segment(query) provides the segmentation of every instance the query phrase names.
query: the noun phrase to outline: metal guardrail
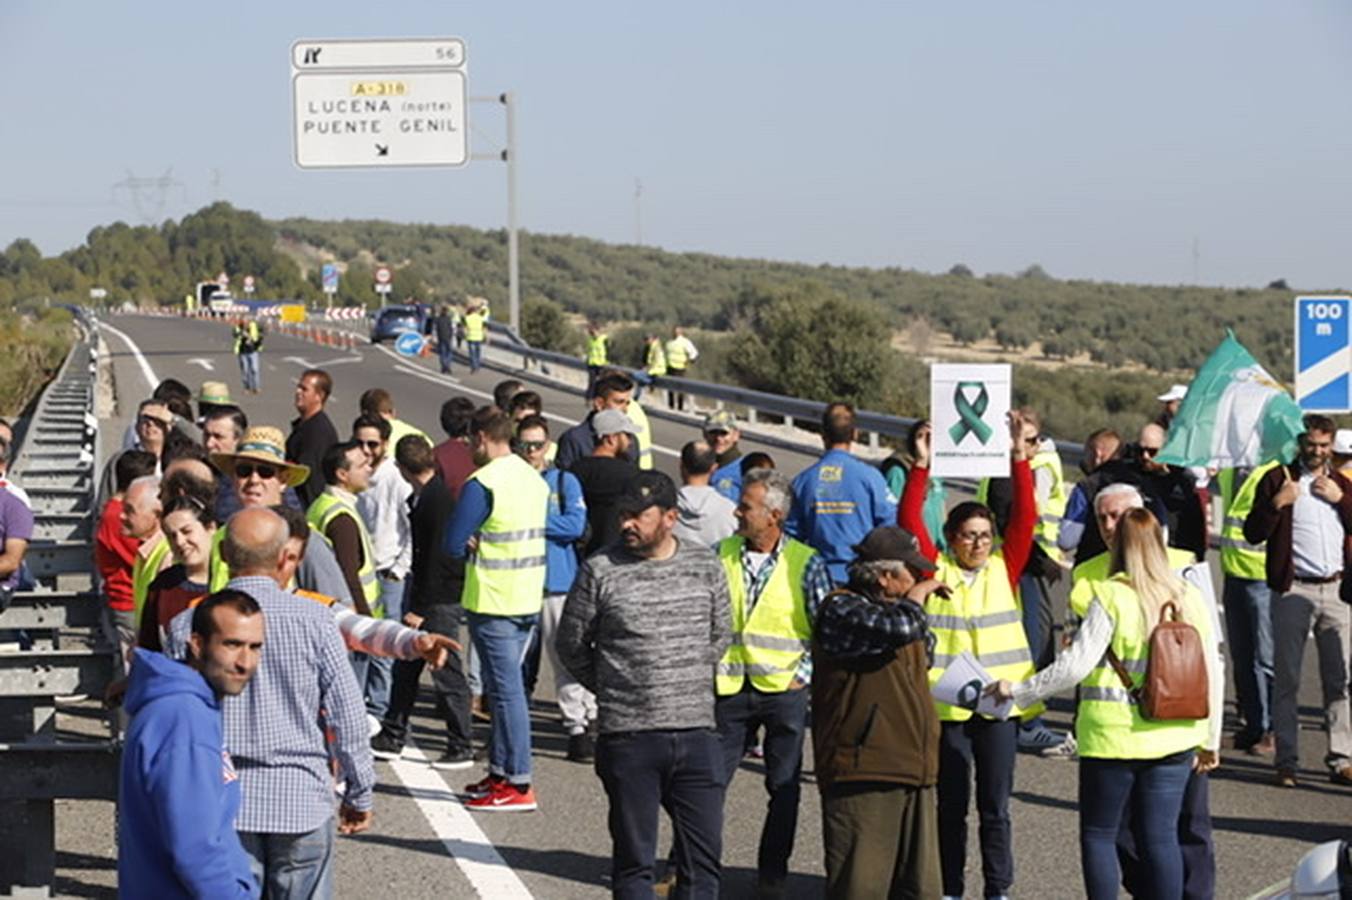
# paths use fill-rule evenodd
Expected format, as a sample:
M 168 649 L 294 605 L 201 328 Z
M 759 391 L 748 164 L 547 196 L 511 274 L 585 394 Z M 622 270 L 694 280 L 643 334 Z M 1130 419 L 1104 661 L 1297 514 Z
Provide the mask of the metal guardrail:
M 100 695 L 120 668 L 116 650 L 104 643 L 101 632 L 102 603 L 92 574 L 95 476 L 100 440 L 94 408 L 97 368 L 96 320 L 83 313 L 76 322 L 81 334 L 54 381 L 44 391 L 23 433 L 22 444 L 10 467 L 10 478 L 27 490 L 33 506 L 36 530 L 24 559 L 37 587 L 14 595 L 8 607 L 0 612 L 0 631 L 9 641 L 21 634 L 28 649 L 0 649 L 0 848 L 0 897 L 49 897 L 55 880 L 55 800 L 60 799 L 115 799 L 120 752 L 115 720 L 108 718 L 108 735 L 79 740 L 57 731 L 57 699 L 72 694 Z

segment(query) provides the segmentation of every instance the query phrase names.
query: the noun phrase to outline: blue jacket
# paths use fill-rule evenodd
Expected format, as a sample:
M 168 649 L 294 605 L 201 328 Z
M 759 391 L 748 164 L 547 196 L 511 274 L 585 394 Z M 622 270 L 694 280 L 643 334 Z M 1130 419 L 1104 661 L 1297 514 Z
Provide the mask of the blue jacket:
M 550 494 L 546 526 L 546 594 L 565 594 L 571 589 L 578 567 L 578 557 L 575 544 L 585 533 L 588 521 L 587 510 L 580 483 L 574 474 L 550 467 L 542 473 L 550 489 Z
M 841 449 L 826 451 L 819 461 L 798 475 L 792 483 L 793 505 L 785 527 L 790 536 L 810 545 L 821 554 L 835 583 L 842 584 L 847 581 L 847 565 L 855 557 L 851 548 L 879 525 L 896 525 L 897 503 L 878 468 L 862 461 Z
M 124 708 L 132 717 L 121 760 L 118 880 L 120 897 L 138 898 L 258 898 L 261 892 L 233 826 L 240 801 L 239 781 L 224 744 L 220 703 L 211 687 L 197 670 L 159 654 L 137 649 Z
M 718 493 L 735 503 L 739 503 L 743 481 L 743 472 L 742 467 L 743 459 L 740 455 L 726 466 L 719 466 L 714 472 L 710 484 Z

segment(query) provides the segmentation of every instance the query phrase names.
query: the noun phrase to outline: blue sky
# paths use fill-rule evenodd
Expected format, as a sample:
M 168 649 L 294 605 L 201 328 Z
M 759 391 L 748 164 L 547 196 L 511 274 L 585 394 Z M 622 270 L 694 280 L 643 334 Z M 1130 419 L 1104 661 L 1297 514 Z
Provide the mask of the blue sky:
M 642 239 L 661 248 L 834 264 L 907 267 L 936 272 L 963 261 L 978 272 L 1015 272 L 1036 261 L 1054 276 L 1161 283 L 1191 283 L 1195 239 L 1201 283 L 1255 286 L 1281 276 L 1304 288 L 1352 287 L 1352 122 L 1352 7 L 1340 2 L 934 3 L 555 4 L 356 2 L 96 3 L 0 1 L 0 78 L 6 87 L 0 131 L 0 245 L 25 235 L 51 254 L 78 243 L 94 224 L 141 220 L 119 180 L 174 173 L 161 218 L 179 216 L 218 197 L 269 216 L 355 217 L 499 227 L 505 216 L 503 165 L 477 162 L 462 170 L 298 171 L 291 162 L 288 48 L 299 38 L 457 35 L 468 43 L 470 93 L 519 95 L 521 225 L 530 230 L 629 242 L 635 240 L 635 178 L 642 179 Z M 500 107 L 471 106 L 473 150 L 493 151 L 503 138 Z

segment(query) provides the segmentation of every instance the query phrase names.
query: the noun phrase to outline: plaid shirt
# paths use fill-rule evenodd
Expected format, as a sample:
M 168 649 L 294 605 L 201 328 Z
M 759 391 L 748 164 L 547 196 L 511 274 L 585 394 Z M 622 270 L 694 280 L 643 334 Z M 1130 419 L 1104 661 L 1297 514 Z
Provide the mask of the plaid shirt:
M 839 590 L 829 595 L 818 611 L 814 631 L 817 649 L 829 656 L 845 659 L 869 657 L 893 653 L 900 647 L 917 640 L 925 641 L 927 652 L 932 656 L 934 637 L 929 631 L 925 612 L 920 605 L 903 599 L 892 602 L 881 602 L 851 590 Z
M 776 546 L 757 569 L 753 569 L 749 542 L 743 542 L 741 550 L 741 568 L 746 605 L 745 616 L 749 619 L 773 571 L 788 537 L 782 535 Z M 833 588 L 829 572 L 819 553 L 814 553 L 809 559 L 804 571 L 802 590 L 809 622 L 815 622 L 820 604 Z M 799 664 L 795 677 L 804 685 L 810 685 L 813 669 L 811 653 L 804 653 Z
M 360 810 L 371 809 L 375 779 L 363 701 L 341 635 L 329 608 L 281 590 L 271 578 L 250 576 L 231 579 L 227 587 L 252 595 L 264 612 L 265 642 L 257 672 L 241 695 L 223 698 L 224 737 L 240 779 L 242 799 L 234 827 L 242 832 L 295 834 L 314 831 L 334 816 L 334 790 L 324 729 L 325 723 L 337 734 L 332 749 L 347 782 L 346 804 Z M 170 625 L 169 655 L 185 658 L 192 609 L 177 615 Z

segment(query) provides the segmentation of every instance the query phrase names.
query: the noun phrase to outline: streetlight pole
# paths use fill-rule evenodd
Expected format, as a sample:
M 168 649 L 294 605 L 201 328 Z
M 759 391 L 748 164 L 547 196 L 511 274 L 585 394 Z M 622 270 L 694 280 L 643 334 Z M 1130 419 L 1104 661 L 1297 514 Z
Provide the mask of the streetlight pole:
M 508 258 L 509 324 L 515 332 L 520 333 L 520 292 L 518 218 L 517 209 L 517 147 L 515 127 L 515 94 L 509 91 L 496 96 L 477 96 L 470 99 L 475 102 L 496 102 L 504 106 L 505 118 L 506 146 L 499 154 L 472 154 L 472 158 L 481 160 L 498 159 L 506 163 L 507 183 L 507 226 Z

